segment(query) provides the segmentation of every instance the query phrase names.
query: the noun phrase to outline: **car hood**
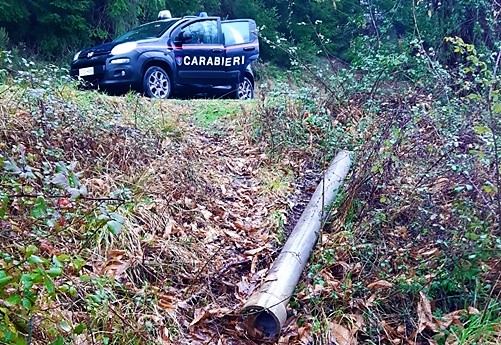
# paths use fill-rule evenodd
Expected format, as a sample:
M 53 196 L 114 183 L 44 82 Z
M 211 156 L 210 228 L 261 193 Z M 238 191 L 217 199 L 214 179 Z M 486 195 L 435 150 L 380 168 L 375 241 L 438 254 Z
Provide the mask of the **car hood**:
M 106 43 L 82 50 L 80 54 L 79 55 L 79 59 L 84 58 L 90 58 L 94 56 L 107 55 L 111 52 L 111 51 L 118 43 L 113 42 L 110 42 Z
M 106 55 L 110 54 L 112 49 L 116 46 L 125 42 L 110 42 L 95 46 L 91 48 L 83 49 L 80 53 L 78 59 L 82 59 L 89 58 L 102 55 Z M 157 38 L 152 38 L 146 39 L 141 40 L 131 41 L 129 42 L 134 42 L 140 45 L 148 45 L 155 42 L 157 42 L 160 40 Z

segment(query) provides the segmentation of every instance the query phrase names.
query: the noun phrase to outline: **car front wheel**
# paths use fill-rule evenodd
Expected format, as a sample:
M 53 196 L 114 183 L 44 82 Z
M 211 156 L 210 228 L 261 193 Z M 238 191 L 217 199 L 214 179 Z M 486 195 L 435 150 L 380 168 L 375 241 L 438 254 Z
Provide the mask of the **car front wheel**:
M 243 81 L 239 83 L 238 88 L 236 93 L 236 97 L 237 99 L 246 100 L 253 99 L 254 97 L 254 91 L 253 86 L 250 80 L 246 77 L 245 77 Z
M 151 98 L 155 98 L 164 99 L 169 98 L 171 91 L 171 82 L 167 72 L 163 69 L 157 66 L 153 66 L 148 68 L 144 75 L 143 82 L 143 90 L 146 95 Z

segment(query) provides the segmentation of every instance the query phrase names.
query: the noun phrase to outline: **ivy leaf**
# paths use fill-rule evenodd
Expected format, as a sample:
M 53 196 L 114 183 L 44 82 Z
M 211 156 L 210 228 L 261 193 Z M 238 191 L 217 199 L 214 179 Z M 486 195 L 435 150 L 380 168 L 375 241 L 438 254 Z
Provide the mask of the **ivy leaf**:
M 77 335 L 84 333 L 82 332 L 86 329 L 86 325 L 85 323 L 81 323 L 75 327 L 74 330 L 74 334 L 78 334 Z
M 35 246 L 31 244 L 27 246 L 25 250 L 26 257 L 28 257 L 37 252 L 38 250 L 39 249 Z
M 83 266 L 87 263 L 85 262 L 87 261 L 80 257 L 76 257 L 76 258 L 72 260 L 71 265 L 77 273 L 78 272 L 83 268 Z
M 22 300 L 22 306 L 27 309 L 30 310 L 32 309 L 33 305 L 32 301 L 28 298 L 24 297 Z
M 25 286 L 26 289 L 30 289 L 33 285 L 33 279 L 31 274 L 22 274 L 22 275 L 20 279 L 21 283 Z
M 32 279 L 33 283 L 39 283 L 43 282 L 45 276 L 46 276 L 44 271 L 40 270 L 33 274 L 32 275 Z
M 110 213 L 109 216 L 111 219 L 107 222 L 107 226 L 111 233 L 115 234 L 115 235 L 120 233 L 122 231 L 124 222 L 125 222 L 125 217 L 117 213 Z
M 12 305 L 18 306 L 22 304 L 22 302 L 21 297 L 17 294 L 15 294 L 5 300 Z
M 31 255 L 28 259 L 27 261 L 32 264 L 43 264 L 45 261 L 41 258 L 35 255 Z
M 482 126 L 478 125 L 473 127 L 475 128 L 474 129 L 477 134 L 481 135 L 485 134 L 490 133 L 490 128 L 486 126 Z
M 84 197 L 88 195 L 87 188 L 84 186 L 80 186 L 77 188 L 68 188 L 67 191 L 68 192 L 70 193 L 70 197 L 73 201 L 74 200 L 81 196 L 85 196 Z
M 122 225 L 125 221 L 125 217 L 124 217 L 121 215 L 117 213 L 110 213 L 109 215 L 112 219 L 117 221 L 121 223 Z
M 110 232 L 115 235 L 119 234 L 122 230 L 123 228 L 123 224 L 115 220 L 111 220 L 107 222 L 107 227 Z
M 474 233 L 470 232 L 469 232 L 465 234 L 465 238 L 472 240 L 476 240 L 475 241 L 479 239 L 480 237 L 480 236 Z
M 57 256 L 53 256 L 52 260 L 53 262 L 55 267 L 63 267 L 63 264 Z
M 60 276 L 63 274 L 63 271 L 61 267 L 54 267 L 54 266 L 49 269 L 49 274 L 51 277 L 55 277 Z
M 45 282 L 44 280 L 44 285 L 47 291 L 50 296 L 55 296 L 55 286 L 53 281 L 50 277 L 46 277 Z
M 50 345 L 64 345 L 64 341 L 63 337 L 59 336 L 57 339 L 50 343 Z
M 2 276 L 4 277 L 0 277 L 0 287 L 3 287 L 9 283 L 13 278 L 12 276 Z
M 31 216 L 35 218 L 43 218 L 47 216 L 47 205 L 44 198 L 42 196 L 38 196 L 36 200 L 33 208 L 31 211 Z

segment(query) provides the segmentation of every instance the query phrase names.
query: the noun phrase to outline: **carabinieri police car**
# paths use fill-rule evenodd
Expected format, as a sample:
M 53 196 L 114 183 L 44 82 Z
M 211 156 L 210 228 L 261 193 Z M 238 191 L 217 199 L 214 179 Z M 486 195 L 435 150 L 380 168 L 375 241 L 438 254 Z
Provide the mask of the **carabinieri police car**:
M 259 57 L 259 45 L 255 21 L 248 19 L 222 20 L 218 17 L 209 17 L 204 11 L 198 16 L 186 16 L 182 18 L 171 18 L 169 11 L 160 11 L 158 20 L 140 26 L 107 43 L 77 52 L 74 56 L 70 72 L 71 76 L 82 79 L 90 86 L 115 92 L 123 92 L 132 89 L 154 98 L 169 98 L 173 93 L 185 94 L 216 93 L 222 95 L 233 95 L 239 99 L 251 99 L 254 95 L 254 76 L 250 65 Z

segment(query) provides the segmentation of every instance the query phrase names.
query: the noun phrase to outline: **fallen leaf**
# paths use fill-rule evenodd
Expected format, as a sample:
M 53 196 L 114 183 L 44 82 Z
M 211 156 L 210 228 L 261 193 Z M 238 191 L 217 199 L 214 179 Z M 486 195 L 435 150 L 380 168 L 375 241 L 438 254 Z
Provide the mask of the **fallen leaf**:
M 191 327 L 195 325 L 204 319 L 210 316 L 210 314 L 205 310 L 201 308 L 199 308 L 195 310 L 194 316 L 195 316 L 191 323 L 188 325 Z
M 443 330 L 447 329 L 451 324 L 457 324 L 460 319 L 461 315 L 465 313 L 465 309 L 461 310 L 460 310 L 452 312 L 440 318 L 435 318 L 434 316 L 435 322 L 440 329 Z M 460 321 L 459 324 L 461 324 Z
M 432 188 L 434 192 L 439 192 L 445 190 L 445 189 L 450 187 L 451 183 L 449 179 L 444 177 L 440 177 L 442 178 L 438 178 L 433 184 L 431 188 Z
M 330 331 L 330 341 L 338 345 L 356 345 L 357 343 L 356 337 L 346 328 L 343 326 L 335 322 L 331 322 Z
M 401 343 L 400 338 L 398 331 L 399 330 L 396 330 L 384 320 L 382 321 L 381 322 L 381 326 L 382 326 L 385 333 L 386 339 L 387 339 L 393 344 L 399 344 Z
M 375 282 L 374 282 L 368 285 L 368 288 L 371 289 L 392 288 L 393 284 L 384 280 L 380 280 Z
M 408 231 L 407 227 L 403 226 L 397 226 L 395 229 L 397 233 L 402 239 L 407 240 L 408 238 Z
M 244 255 L 250 256 L 254 256 L 254 255 L 263 251 L 269 247 L 267 246 L 261 246 L 263 247 L 254 248 L 256 249 L 248 250 L 244 251 Z
M 234 227 L 237 229 L 247 232 L 249 232 L 253 229 L 252 228 L 244 224 L 240 221 L 235 221 L 234 223 Z
M 175 300 L 175 298 L 171 296 L 160 294 L 162 295 L 159 295 L 158 304 L 158 306 L 164 309 L 173 310 L 175 310 L 176 309 L 174 305 L 172 304 Z
M 199 308 L 195 310 L 195 317 L 191 323 L 188 325 L 191 327 L 195 325 L 203 320 L 212 316 L 219 318 L 232 313 L 232 310 L 228 308 L 215 308 L 207 310 L 200 308 Z
M 311 328 L 309 325 L 307 325 L 300 327 L 298 330 L 298 340 L 300 344 L 302 344 L 306 345 L 311 344 L 312 341 Z
M 351 329 L 352 333 L 353 333 L 360 330 L 364 327 L 365 323 L 364 319 L 361 315 L 357 314 L 347 314 L 349 315 L 345 315 L 351 320 Z
M 422 257 L 439 256 L 440 252 L 441 251 L 437 248 L 434 248 L 432 249 L 422 253 L 421 254 Z
M 417 307 L 418 318 L 418 326 L 412 337 L 422 332 L 423 330 L 428 329 L 436 333 L 443 331 L 450 327 L 452 324 L 461 325 L 460 319 L 463 314 L 468 312 L 479 312 L 475 308 L 469 307 L 467 310 L 463 309 L 452 312 L 445 315 L 439 318 L 432 315 L 431 305 L 429 301 L 426 297 L 423 292 L 420 292 L 420 300 Z
M 431 305 L 429 301 L 425 295 L 421 290 L 420 292 L 420 300 L 418 303 L 417 309 L 418 319 L 418 323 L 417 334 L 420 334 L 424 329 L 428 328 L 435 332 L 439 331 L 437 325 L 434 323 L 431 309 Z
M 470 305 L 467 309 L 468 314 L 471 315 L 480 315 L 480 311 L 477 309 L 473 307 L 470 307 Z
M 241 239 L 241 236 L 237 233 L 227 229 L 223 229 L 223 232 L 230 237 L 234 239 Z

